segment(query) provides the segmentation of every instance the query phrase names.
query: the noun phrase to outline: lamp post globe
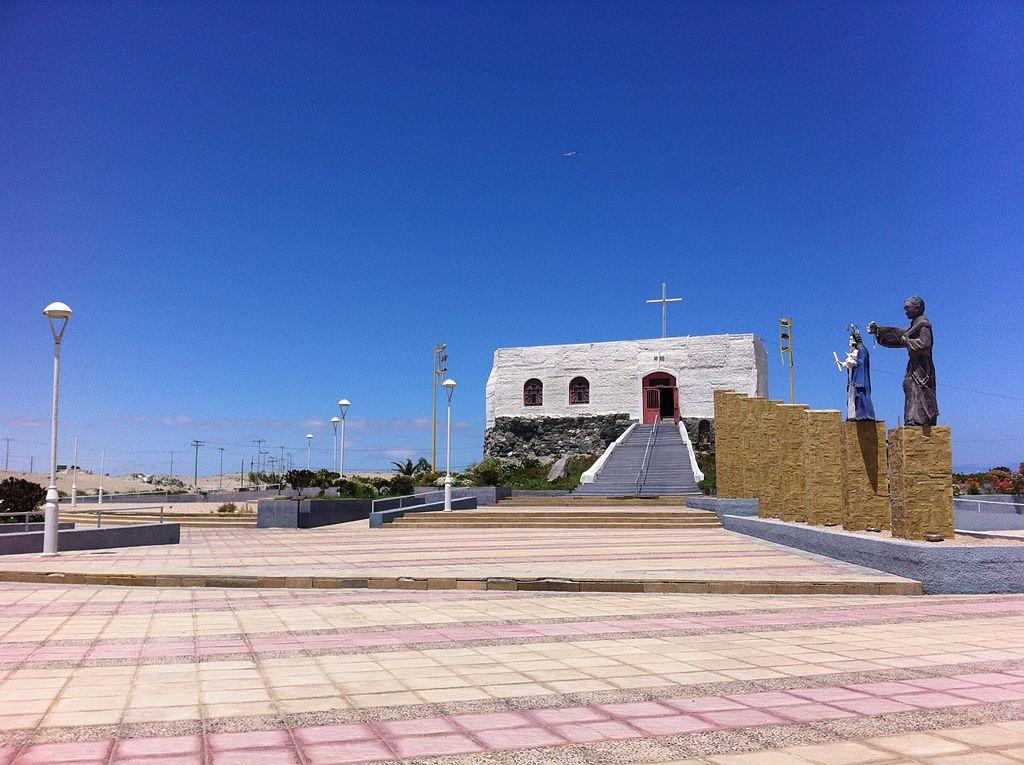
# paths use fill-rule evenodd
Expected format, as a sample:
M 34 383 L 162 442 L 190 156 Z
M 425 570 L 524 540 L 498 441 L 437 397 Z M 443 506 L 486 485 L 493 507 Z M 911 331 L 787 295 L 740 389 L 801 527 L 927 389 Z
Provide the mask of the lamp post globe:
M 451 404 L 453 395 L 457 384 L 453 379 L 449 378 L 443 381 L 442 386 L 445 390 L 447 394 L 447 424 L 446 447 L 446 474 L 444 486 L 444 511 L 448 512 L 452 510 L 451 506 L 452 494 L 452 482 L 450 466 L 451 444 Z
M 56 488 L 56 464 L 59 402 L 59 374 L 61 342 L 69 320 L 73 313 L 69 306 L 61 302 L 53 302 L 44 308 L 43 314 L 48 318 L 54 342 L 54 356 L 52 402 L 52 417 L 50 463 L 50 479 L 44 507 L 44 530 L 42 555 L 47 556 L 57 555 L 58 549 L 58 509 L 59 495 Z
M 342 398 L 338 403 L 341 414 L 342 431 L 341 432 L 341 446 L 339 468 L 339 477 L 344 478 L 345 435 L 346 433 L 346 418 L 347 410 L 351 403 L 348 399 Z
M 306 468 L 307 470 L 311 469 L 311 442 L 314 437 L 314 435 L 308 432 L 305 437 L 307 440 L 307 463 Z

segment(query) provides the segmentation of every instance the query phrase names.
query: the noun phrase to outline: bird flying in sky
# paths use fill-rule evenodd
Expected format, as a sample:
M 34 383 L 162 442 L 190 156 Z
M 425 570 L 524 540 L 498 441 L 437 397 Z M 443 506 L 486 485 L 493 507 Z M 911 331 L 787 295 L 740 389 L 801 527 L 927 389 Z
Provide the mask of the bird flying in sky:
M 568 158 L 576 156 L 577 152 L 575 151 L 571 151 L 562 154 L 562 157 L 567 158 Z

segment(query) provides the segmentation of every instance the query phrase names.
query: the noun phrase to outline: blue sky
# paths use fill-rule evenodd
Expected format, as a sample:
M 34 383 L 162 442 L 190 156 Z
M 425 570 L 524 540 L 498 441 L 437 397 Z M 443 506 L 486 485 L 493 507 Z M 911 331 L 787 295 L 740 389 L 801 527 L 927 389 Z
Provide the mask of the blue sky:
M 454 461 L 460 465 L 479 459 L 484 422 L 484 386 L 495 347 L 649 337 L 660 334 L 660 310 L 642 301 L 658 296 L 662 280 L 686 302 L 670 308 L 670 333 L 757 332 L 770 347 L 772 395 L 788 390 L 775 339 L 778 316 L 792 313 L 796 324 L 798 398 L 817 407 L 841 407 L 846 395 L 830 351 L 843 348 L 847 322 L 903 323 L 902 299 L 921 293 L 936 330 L 941 422 L 953 425 L 957 466 L 984 467 L 1024 460 L 1024 361 L 1020 352 L 1024 167 L 1024 11 L 1018 3 L 483 3 L 15 2 L 0 8 L 0 435 L 11 438 L 12 469 L 46 461 L 52 349 L 42 307 L 59 298 L 76 310 L 64 344 L 60 462 L 70 460 L 71 435 L 82 437 L 81 464 L 94 467 L 105 447 L 111 472 L 167 470 L 172 448 L 183 465 L 193 437 L 224 447 L 228 465 L 252 455 L 252 438 L 289 449 L 304 463 L 304 433 L 314 431 L 322 464 L 330 461 L 329 419 L 340 396 L 351 399 L 348 466 L 370 468 L 430 452 L 431 345 L 447 340 L 457 389 Z M 878 349 L 873 358 L 876 412 L 893 423 L 902 412 L 902 352 Z M 206 448 L 201 469 L 215 471 L 217 451 Z

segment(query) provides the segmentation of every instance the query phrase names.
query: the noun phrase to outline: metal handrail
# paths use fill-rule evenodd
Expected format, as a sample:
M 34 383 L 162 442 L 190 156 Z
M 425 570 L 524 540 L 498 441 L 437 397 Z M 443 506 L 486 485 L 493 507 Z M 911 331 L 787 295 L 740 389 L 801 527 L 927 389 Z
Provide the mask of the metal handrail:
M 655 421 L 654 426 L 649 437 L 642 462 L 640 470 L 635 480 L 636 492 L 638 496 L 646 480 L 646 477 L 649 466 L 649 461 L 651 452 L 659 426 L 659 422 Z
M 25 530 L 28 531 L 30 523 L 29 518 L 30 516 L 39 515 L 43 515 L 43 511 L 31 511 L 27 512 L 14 512 L 0 513 L 0 517 L 24 517 L 24 522 Z
M 164 523 L 164 505 L 153 505 L 113 510 L 107 509 L 107 513 L 134 513 L 140 510 L 144 510 L 159 509 L 159 523 Z M 97 528 L 101 528 L 103 509 L 101 505 L 94 509 L 76 509 L 73 514 L 83 513 L 84 514 L 95 513 L 97 516 Z

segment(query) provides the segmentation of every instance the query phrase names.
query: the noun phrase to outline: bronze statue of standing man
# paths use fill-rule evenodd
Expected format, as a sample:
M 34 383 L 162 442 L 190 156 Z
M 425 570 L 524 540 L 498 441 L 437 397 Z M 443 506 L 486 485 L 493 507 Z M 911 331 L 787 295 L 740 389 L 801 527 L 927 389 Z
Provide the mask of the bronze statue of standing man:
M 908 349 L 909 360 L 903 384 L 905 399 L 904 424 L 910 426 L 931 426 L 936 424 L 939 412 L 937 404 L 935 370 L 932 357 L 933 339 L 932 325 L 924 314 L 925 304 L 919 296 L 907 298 L 903 308 L 911 324 L 909 328 L 879 326 L 873 321 L 868 326 L 868 332 L 875 335 L 878 343 L 885 347 Z

